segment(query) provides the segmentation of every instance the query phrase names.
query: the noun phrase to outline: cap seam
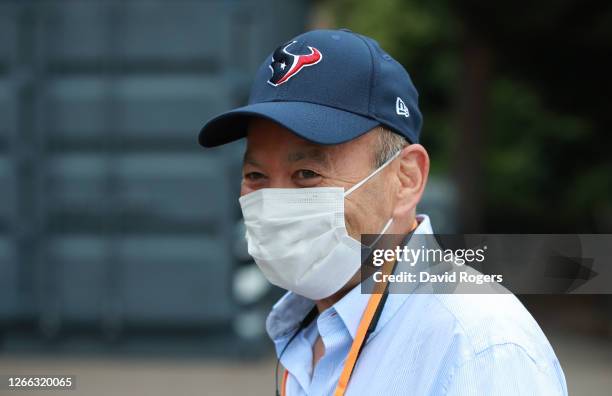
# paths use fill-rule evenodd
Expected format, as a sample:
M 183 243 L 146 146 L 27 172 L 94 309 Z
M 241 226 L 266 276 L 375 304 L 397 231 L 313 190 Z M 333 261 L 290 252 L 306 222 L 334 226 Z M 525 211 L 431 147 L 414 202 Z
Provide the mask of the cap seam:
M 372 110 L 376 104 L 376 99 L 372 94 L 373 90 L 373 86 L 375 79 L 376 69 L 374 59 L 374 55 L 370 46 L 366 39 L 361 34 L 353 33 L 365 44 L 367 49 L 370 55 L 371 68 L 369 78 L 368 90 L 369 88 L 368 96 L 368 115 L 374 114 Z

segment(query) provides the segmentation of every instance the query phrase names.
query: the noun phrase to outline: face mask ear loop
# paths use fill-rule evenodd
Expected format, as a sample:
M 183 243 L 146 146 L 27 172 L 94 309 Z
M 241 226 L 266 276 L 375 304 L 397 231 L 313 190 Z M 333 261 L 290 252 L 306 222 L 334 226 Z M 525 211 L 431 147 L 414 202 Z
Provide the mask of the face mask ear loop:
M 374 171 L 368 176 L 353 186 L 344 193 L 345 197 L 364 184 L 371 178 L 373 177 L 382 170 L 390 163 L 395 159 L 398 157 L 401 152 L 401 150 L 397 152 L 388 160 L 381 166 Z
M 372 248 L 377 244 L 380 239 L 386 232 L 391 225 L 393 221 L 393 218 L 390 218 L 386 224 L 380 232 L 378 236 L 374 242 L 368 246 L 366 247 L 370 249 Z

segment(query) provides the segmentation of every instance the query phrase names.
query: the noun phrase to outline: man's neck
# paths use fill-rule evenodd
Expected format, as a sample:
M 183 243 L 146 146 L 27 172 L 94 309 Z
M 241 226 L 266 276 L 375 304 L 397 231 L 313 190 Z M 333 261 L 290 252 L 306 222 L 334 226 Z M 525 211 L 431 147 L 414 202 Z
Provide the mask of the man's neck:
M 323 312 L 323 311 L 332 306 L 339 301 L 351 290 L 360 283 L 360 279 L 361 275 L 359 270 L 343 288 L 331 296 L 320 300 L 315 301 L 316 306 L 319 313 Z

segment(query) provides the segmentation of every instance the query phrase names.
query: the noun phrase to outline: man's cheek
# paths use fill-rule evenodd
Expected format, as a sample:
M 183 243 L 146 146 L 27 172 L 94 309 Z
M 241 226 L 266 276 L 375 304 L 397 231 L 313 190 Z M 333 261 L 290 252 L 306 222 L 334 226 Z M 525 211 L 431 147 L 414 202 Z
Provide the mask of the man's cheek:
M 240 195 L 241 196 L 243 196 L 253 191 L 245 182 L 244 179 L 241 184 Z
M 345 223 L 349 236 L 359 241 L 361 238 L 361 234 L 363 234 L 363 220 L 359 213 L 355 212 L 348 211 L 347 212 L 345 208 Z
M 348 233 L 351 237 L 355 238 L 354 231 L 354 221 L 351 215 L 349 215 L 345 210 L 345 225 Z

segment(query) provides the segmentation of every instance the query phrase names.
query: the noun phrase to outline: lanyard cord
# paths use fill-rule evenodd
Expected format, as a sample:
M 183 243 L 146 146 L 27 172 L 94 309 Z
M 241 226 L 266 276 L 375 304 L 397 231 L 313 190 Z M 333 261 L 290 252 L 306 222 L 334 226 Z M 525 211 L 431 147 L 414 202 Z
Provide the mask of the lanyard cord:
M 388 284 L 385 283 L 382 289 L 375 290 L 375 294 L 371 295 L 363 315 L 354 340 L 348 354 L 334 394 L 334 396 L 343 396 L 345 392 L 357 361 L 368 339 L 376 328 L 388 296 Z M 395 273 L 396 261 L 392 262 L 388 262 L 392 267 L 390 273 Z
M 381 293 L 372 295 L 369 300 L 356 335 L 352 345 L 336 389 L 334 396 L 343 395 L 345 391 L 356 362 L 363 349 L 364 346 L 371 333 L 375 330 L 387 299 L 388 293 L 385 286 L 385 290 Z M 297 329 L 283 348 L 277 359 L 275 373 L 275 378 L 276 396 L 285 396 L 286 390 L 286 383 L 288 371 L 285 369 L 281 387 L 282 395 L 279 391 L 278 380 L 279 367 L 282 356 L 289 345 L 299 333 L 315 319 L 318 313 L 316 305 L 300 323 Z M 391 273 L 394 272 L 396 263 L 394 261 Z M 367 327 L 363 327 L 367 323 Z
M 280 360 L 289 345 L 300 332 L 302 330 L 308 326 L 315 319 L 318 314 L 318 312 L 316 305 L 306 316 L 300 323 L 298 327 L 294 333 L 285 345 L 282 350 L 277 359 L 275 371 L 275 382 L 276 396 L 282 396 L 279 392 L 278 380 L 278 376 Z M 285 374 L 283 380 L 282 390 L 284 395 L 285 391 L 286 375 L 289 372 L 285 370 Z
M 388 282 L 378 284 L 369 300 L 361 320 L 354 340 L 351 346 L 336 388 L 334 392 L 334 396 L 344 396 L 348 384 L 356 363 L 368 339 L 376 328 L 388 296 Z M 296 336 L 315 319 L 318 314 L 316 305 L 300 323 L 299 327 L 291 337 L 278 356 L 276 364 L 275 378 L 276 396 L 286 396 L 286 384 L 289 371 L 285 370 L 282 385 L 282 395 L 279 391 L 278 380 L 278 375 L 280 360 L 286 349 Z M 387 273 L 394 274 L 397 264 L 397 260 L 386 262 L 383 266 L 383 271 L 390 266 L 393 268 Z M 413 227 L 406 239 L 410 239 L 418 225 L 415 219 Z

